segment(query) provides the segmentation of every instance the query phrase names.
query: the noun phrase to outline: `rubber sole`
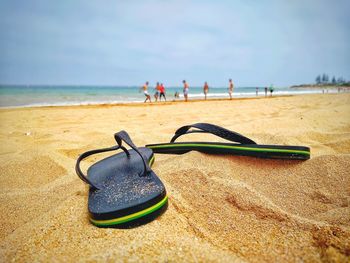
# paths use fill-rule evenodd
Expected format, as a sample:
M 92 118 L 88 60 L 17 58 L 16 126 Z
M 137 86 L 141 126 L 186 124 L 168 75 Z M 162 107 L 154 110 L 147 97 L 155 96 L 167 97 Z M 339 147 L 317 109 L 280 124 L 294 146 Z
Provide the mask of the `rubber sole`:
M 95 225 L 99 227 L 108 227 L 112 226 L 119 225 L 123 227 L 129 227 L 132 225 L 138 225 L 149 222 L 155 218 L 154 216 L 158 216 L 159 214 L 158 212 L 162 210 L 162 208 L 167 207 L 168 200 L 168 196 L 164 196 L 166 197 L 163 199 L 158 203 L 148 208 L 138 212 L 125 216 L 113 219 L 107 220 L 95 220 L 91 218 L 90 219 L 91 222 Z M 149 220 L 141 221 L 139 220 L 146 217 L 147 216 Z M 139 219 L 138 222 L 134 221 L 138 219 Z M 134 222 L 131 225 L 130 222 Z

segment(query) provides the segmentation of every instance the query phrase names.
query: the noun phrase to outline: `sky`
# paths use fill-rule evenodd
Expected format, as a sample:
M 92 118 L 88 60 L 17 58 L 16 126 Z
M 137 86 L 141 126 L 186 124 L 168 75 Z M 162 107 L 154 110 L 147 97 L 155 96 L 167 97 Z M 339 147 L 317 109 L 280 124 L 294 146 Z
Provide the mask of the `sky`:
M 153 83 L 159 81 L 172 86 L 180 86 L 184 78 L 193 86 L 202 86 L 205 80 L 212 86 L 226 86 L 231 77 L 237 86 L 263 86 L 271 84 L 282 86 L 314 82 L 318 74 L 325 73 L 350 80 L 350 0 L 223 0 L 219 1 L 199 0 L 127 0 L 123 1 L 71 0 L 50 1 L 46 0 L 0 0 L 0 84 L 101 85 L 141 85 L 147 80 Z

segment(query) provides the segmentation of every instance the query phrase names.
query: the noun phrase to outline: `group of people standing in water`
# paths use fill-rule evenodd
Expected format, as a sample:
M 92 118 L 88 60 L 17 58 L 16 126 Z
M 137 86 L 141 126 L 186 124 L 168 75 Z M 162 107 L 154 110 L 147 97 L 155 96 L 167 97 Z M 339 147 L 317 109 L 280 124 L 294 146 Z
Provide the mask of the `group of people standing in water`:
M 156 84 L 154 97 L 157 103 L 158 99 L 161 101 L 162 96 L 166 102 L 165 89 L 165 88 L 162 82 L 161 85 L 158 81 Z M 148 91 L 149 87 L 149 83 L 147 80 L 144 85 L 140 88 L 140 92 L 142 89 L 146 98 L 144 102 L 148 102 L 146 101 L 152 102 L 151 100 L 151 96 Z M 184 98 L 187 103 L 188 100 L 189 86 L 185 79 L 184 81 L 183 79 L 183 92 Z M 229 83 L 228 92 L 230 99 L 232 99 L 232 97 L 234 86 L 232 79 L 229 79 Z M 205 82 L 203 88 L 203 92 L 205 96 L 205 100 L 207 99 L 207 95 L 209 91 L 209 86 L 207 82 Z M 175 99 L 179 97 L 179 93 L 175 91 Z
M 158 101 L 158 97 L 161 102 L 162 96 L 166 102 L 165 89 L 165 88 L 162 82 L 161 85 L 158 81 L 156 84 L 154 97 L 156 102 Z M 143 86 L 142 86 L 140 90 L 143 90 L 144 94 L 146 97 L 145 101 L 143 102 L 147 102 L 148 99 L 151 103 L 151 97 L 148 92 L 148 87 L 149 83 L 147 80 Z

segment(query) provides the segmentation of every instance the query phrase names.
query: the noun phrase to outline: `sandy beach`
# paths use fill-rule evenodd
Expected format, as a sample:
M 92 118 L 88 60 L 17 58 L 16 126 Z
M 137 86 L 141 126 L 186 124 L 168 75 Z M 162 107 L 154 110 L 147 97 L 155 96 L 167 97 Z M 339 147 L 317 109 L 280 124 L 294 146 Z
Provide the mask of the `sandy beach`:
M 161 261 L 182 262 L 350 262 L 350 93 L 263 98 L 148 104 L 52 107 L 5 109 L 0 109 L 0 189 L 0 262 L 32 262 L 74 262 L 78 261 L 139 262 Z M 125 129 L 138 147 L 149 143 L 168 142 L 178 127 L 197 122 L 213 123 L 243 134 L 262 144 L 304 145 L 311 147 L 311 159 L 307 161 L 268 160 L 248 157 L 226 156 L 216 156 L 193 152 L 182 155 L 164 155 L 156 154 L 153 169 L 165 184 L 169 197 L 169 207 L 163 215 L 150 223 L 133 229 L 100 229 L 89 223 L 87 209 L 87 197 L 88 187 L 75 175 L 74 166 L 78 155 L 87 150 L 115 145 L 113 133 Z M 215 136 L 194 134 L 179 140 L 221 140 Z M 95 161 L 109 154 L 88 159 L 84 164 L 85 169 Z

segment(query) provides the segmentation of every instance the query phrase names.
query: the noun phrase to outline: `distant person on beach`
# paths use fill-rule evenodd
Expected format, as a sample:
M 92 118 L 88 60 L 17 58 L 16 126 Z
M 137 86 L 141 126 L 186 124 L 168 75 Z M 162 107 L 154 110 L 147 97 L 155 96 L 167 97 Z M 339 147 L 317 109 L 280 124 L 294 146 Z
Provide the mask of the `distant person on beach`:
M 271 84 L 269 89 L 270 93 L 271 98 L 272 96 L 272 94 L 274 90 L 273 85 Z
M 189 87 L 188 82 L 187 84 L 186 80 L 183 80 L 183 86 L 184 84 L 183 92 L 186 103 L 188 101 L 188 97 Z
M 231 100 L 232 99 L 232 95 L 234 87 L 234 85 L 231 78 L 230 80 L 229 78 L 229 92 L 228 90 L 229 94 Z
M 178 99 L 179 97 L 179 92 L 177 90 L 174 95 L 175 99 Z
M 269 88 L 265 87 L 265 97 L 267 97 L 267 93 L 268 89 Z
M 203 90 L 205 97 L 205 101 L 207 98 L 207 94 L 209 90 L 209 87 L 206 81 L 204 84 Z
M 160 90 L 160 86 L 158 81 L 156 84 L 155 91 L 156 91 L 154 95 L 155 100 L 157 103 L 158 99 Z
M 146 97 L 145 102 L 144 100 L 144 104 L 148 99 L 151 103 L 151 98 L 148 92 L 148 87 L 149 83 L 147 80 L 144 85 L 140 88 L 140 91 L 143 90 L 144 94 Z
M 165 92 L 165 88 L 163 84 L 164 83 L 161 83 L 159 93 L 160 91 L 160 97 L 159 95 L 160 102 L 162 97 L 163 96 L 165 101 L 166 101 Z
M 258 96 L 259 88 L 260 87 L 256 87 L 256 96 Z

